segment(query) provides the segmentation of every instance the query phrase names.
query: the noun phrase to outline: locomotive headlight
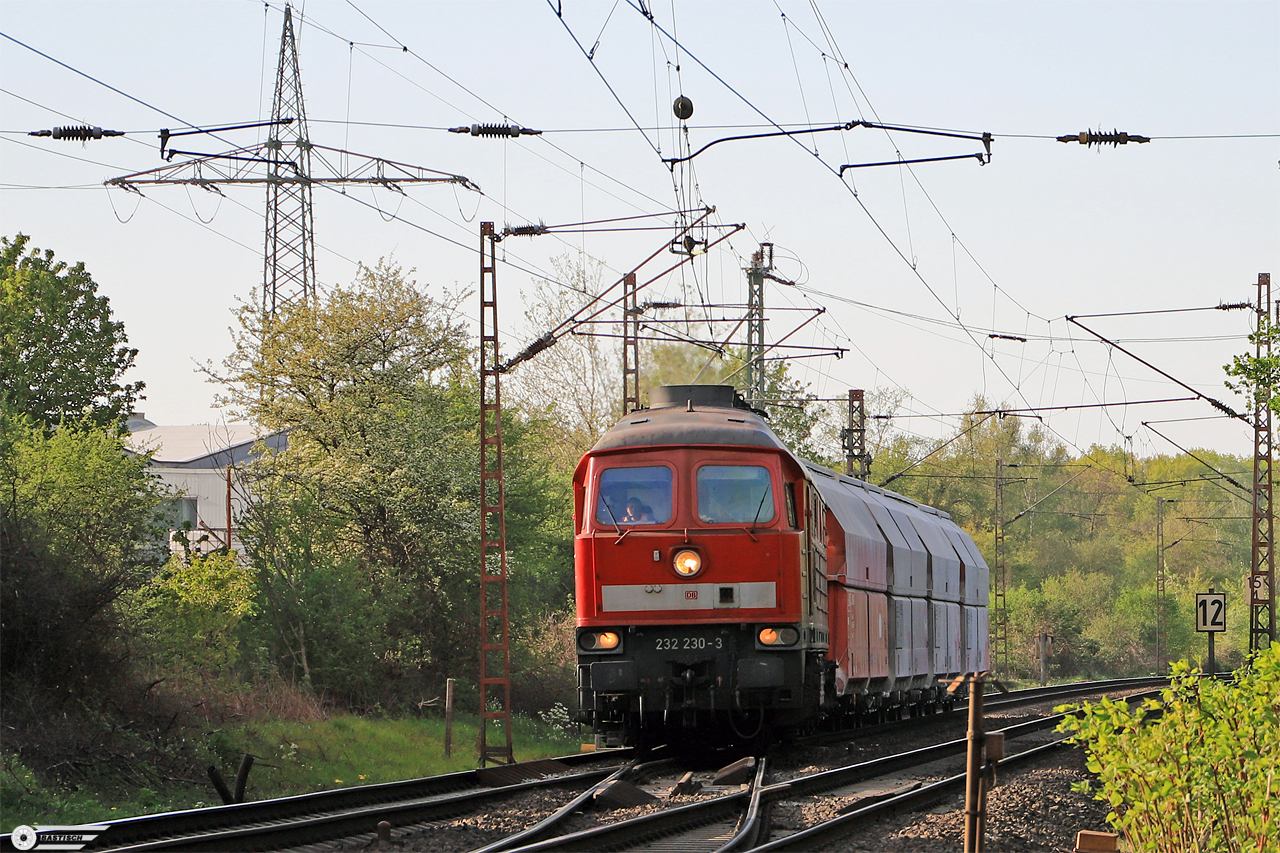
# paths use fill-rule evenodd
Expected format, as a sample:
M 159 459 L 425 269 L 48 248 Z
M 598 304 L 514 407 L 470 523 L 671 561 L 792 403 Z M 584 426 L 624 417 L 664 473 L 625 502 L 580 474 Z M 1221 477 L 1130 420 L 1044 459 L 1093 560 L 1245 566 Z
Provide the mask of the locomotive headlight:
M 697 575 L 702 567 L 701 556 L 695 551 L 687 549 L 677 552 L 674 557 L 673 566 L 678 575 L 688 578 Z
M 799 633 L 794 627 L 765 627 L 758 632 L 758 639 L 761 645 L 770 646 L 790 646 L 798 643 Z
M 621 642 L 621 635 L 612 631 L 605 631 L 599 632 L 589 631 L 581 634 L 578 639 L 579 648 L 585 651 L 605 652 L 617 649 Z

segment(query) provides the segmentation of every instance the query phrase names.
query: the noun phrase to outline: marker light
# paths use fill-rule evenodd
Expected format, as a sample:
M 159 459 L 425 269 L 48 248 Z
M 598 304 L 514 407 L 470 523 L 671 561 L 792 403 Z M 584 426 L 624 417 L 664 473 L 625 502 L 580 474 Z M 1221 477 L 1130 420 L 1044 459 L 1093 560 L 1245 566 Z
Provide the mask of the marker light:
M 765 627 L 760 630 L 758 637 L 760 644 L 768 646 L 788 646 L 793 645 L 799 640 L 799 632 L 793 627 Z
M 675 572 L 683 577 L 692 577 L 698 574 L 702 567 L 701 556 L 695 551 L 686 549 L 677 552 L 674 558 L 673 565 Z
M 610 631 L 595 633 L 583 633 L 579 639 L 579 645 L 583 650 L 592 651 L 604 651 L 616 649 L 620 643 L 620 635 Z

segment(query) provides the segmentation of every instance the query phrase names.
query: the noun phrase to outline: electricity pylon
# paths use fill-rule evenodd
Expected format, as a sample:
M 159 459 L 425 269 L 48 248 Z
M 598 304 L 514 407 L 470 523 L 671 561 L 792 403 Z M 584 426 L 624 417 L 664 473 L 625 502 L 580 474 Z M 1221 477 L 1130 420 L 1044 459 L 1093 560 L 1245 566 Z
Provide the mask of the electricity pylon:
M 298 302 L 315 302 L 316 284 L 312 188 L 317 185 L 377 185 L 404 195 L 399 185 L 413 183 L 452 183 L 479 190 L 467 177 L 315 144 L 309 140 L 292 10 L 286 5 L 269 134 L 265 141 L 213 155 L 173 149 L 167 144 L 176 137 L 235 130 L 243 128 L 198 129 L 161 132 L 161 155 L 168 161 L 179 155 L 190 158 L 178 163 L 111 179 L 104 183 L 141 194 L 141 186 L 186 184 L 222 195 L 221 186 L 262 184 L 267 188 L 262 315 L 268 322 L 278 311 Z

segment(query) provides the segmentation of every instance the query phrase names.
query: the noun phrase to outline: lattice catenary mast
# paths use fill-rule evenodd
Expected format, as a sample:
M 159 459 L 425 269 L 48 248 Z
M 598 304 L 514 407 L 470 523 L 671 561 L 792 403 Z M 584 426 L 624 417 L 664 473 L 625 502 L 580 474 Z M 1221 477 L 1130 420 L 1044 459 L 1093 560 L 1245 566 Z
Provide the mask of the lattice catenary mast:
M 1007 678 L 1009 674 L 1007 592 L 1008 582 L 1006 560 L 1004 500 L 1005 496 L 1005 465 L 1002 459 L 996 459 L 994 522 L 994 564 L 991 568 L 990 585 L 990 652 L 991 670 Z
M 1249 591 L 1249 648 L 1251 652 L 1267 648 L 1276 638 L 1275 591 L 1274 516 L 1272 484 L 1272 415 L 1270 406 L 1271 388 L 1260 388 L 1255 396 L 1253 417 L 1255 444 L 1253 472 L 1252 553 Z M 1273 353 L 1271 339 L 1276 324 L 1271 319 L 1272 311 L 1270 273 L 1259 273 L 1257 285 L 1256 317 L 1257 329 L 1255 354 L 1259 361 L 1270 358 Z
M 500 378 L 503 370 L 499 352 L 496 276 L 496 239 L 493 222 L 481 222 L 480 312 L 480 503 L 480 720 L 478 736 L 479 761 L 482 768 L 487 762 L 514 764 L 512 747 L 508 604 L 507 589 L 508 566 L 505 533 L 505 496 L 501 429 L 502 421 Z M 505 735 L 505 741 L 490 743 L 491 723 Z

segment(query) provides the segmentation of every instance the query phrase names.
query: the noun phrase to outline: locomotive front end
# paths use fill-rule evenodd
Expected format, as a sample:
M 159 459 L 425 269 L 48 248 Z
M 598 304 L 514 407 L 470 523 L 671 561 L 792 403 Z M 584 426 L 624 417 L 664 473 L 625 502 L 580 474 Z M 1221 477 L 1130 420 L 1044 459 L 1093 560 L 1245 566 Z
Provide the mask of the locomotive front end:
M 822 703 L 826 669 L 825 608 L 813 606 L 826 593 L 813 574 L 818 556 L 805 521 L 806 492 L 803 470 L 756 413 L 734 404 L 732 389 L 716 385 L 653 389 L 654 408 L 627 416 L 583 458 L 575 475 L 575 541 L 579 719 L 592 724 L 599 746 L 622 746 L 687 735 L 741 740 L 763 734 L 772 726 L 802 725 Z

